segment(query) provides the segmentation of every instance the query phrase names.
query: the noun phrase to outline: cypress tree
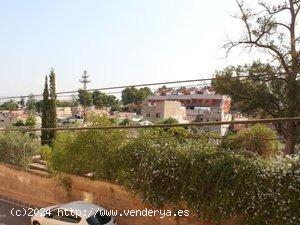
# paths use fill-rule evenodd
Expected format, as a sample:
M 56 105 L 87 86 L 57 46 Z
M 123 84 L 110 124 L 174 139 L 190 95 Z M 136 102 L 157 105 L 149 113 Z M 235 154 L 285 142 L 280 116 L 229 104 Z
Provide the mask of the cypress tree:
M 48 84 L 48 80 L 47 76 L 45 76 L 45 80 L 43 96 L 42 109 L 42 128 L 48 128 L 49 126 L 49 93 Z M 49 136 L 49 131 L 46 131 L 42 130 L 41 135 L 41 143 L 44 145 L 49 144 L 50 137 Z
M 49 95 L 50 93 L 49 106 L 49 126 L 50 128 L 54 128 L 57 127 L 57 118 L 56 105 L 57 101 L 56 90 L 56 81 L 55 77 L 56 77 L 54 70 L 55 69 L 51 69 L 49 77 L 50 86 Z M 55 136 L 56 132 L 54 131 L 50 131 L 49 133 L 49 137 L 51 141 Z

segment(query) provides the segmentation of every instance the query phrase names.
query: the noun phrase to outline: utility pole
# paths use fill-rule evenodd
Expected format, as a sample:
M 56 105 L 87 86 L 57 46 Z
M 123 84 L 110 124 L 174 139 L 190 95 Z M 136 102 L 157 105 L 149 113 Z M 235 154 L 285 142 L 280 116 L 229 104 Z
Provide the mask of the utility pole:
M 88 79 L 89 77 L 89 75 L 88 75 L 86 70 L 84 70 L 84 72 L 82 76 L 80 77 L 83 78 L 78 81 L 83 84 L 83 89 L 85 93 L 87 90 L 87 83 L 89 83 L 92 81 Z M 85 104 L 83 106 L 83 122 L 85 125 L 86 119 L 87 103 L 88 102 L 85 102 Z

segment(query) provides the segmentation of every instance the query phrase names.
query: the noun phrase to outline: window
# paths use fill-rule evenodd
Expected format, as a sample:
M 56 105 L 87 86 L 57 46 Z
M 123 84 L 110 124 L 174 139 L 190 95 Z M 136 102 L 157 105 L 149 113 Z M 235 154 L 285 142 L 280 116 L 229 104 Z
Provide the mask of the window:
M 147 113 L 146 116 L 148 118 L 150 118 L 150 113 Z
M 75 224 L 80 222 L 81 220 L 81 218 L 73 213 L 68 211 L 64 211 L 60 209 L 55 209 L 50 212 L 50 213 L 45 216 L 47 218 L 61 221 L 69 223 L 73 223 Z
M 109 223 L 111 221 L 111 217 L 107 215 L 101 215 L 106 213 L 100 212 L 102 213 L 98 212 L 93 216 L 89 217 L 86 221 L 87 221 L 89 225 L 103 225 Z
M 156 118 L 160 118 L 161 117 L 160 113 L 156 113 Z
M 70 223 L 79 223 L 81 220 L 82 219 L 78 216 L 72 216 L 74 215 L 70 212 L 66 212 L 65 215 L 61 218 L 61 222 L 62 221 Z
M 60 220 L 61 218 L 61 217 L 58 212 L 58 209 L 53 209 L 55 210 L 50 211 L 50 213 L 46 214 L 46 216 L 44 217 L 56 220 Z

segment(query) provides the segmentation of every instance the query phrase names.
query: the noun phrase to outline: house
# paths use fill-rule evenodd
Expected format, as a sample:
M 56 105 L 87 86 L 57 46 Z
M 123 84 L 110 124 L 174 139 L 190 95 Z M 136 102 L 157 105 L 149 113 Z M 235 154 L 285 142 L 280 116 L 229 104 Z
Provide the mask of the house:
M 154 106 L 161 105 L 165 102 L 176 102 L 175 105 L 180 103 L 180 106 L 185 108 L 186 112 L 185 120 L 190 121 L 206 122 L 219 121 L 231 121 L 232 117 L 230 113 L 231 104 L 231 100 L 228 96 L 217 94 L 211 86 L 206 86 L 202 88 L 190 87 L 191 88 L 183 87 L 175 89 L 163 87 L 159 89 L 153 95 L 148 97 L 145 102 L 144 114 L 149 116 L 150 106 Z M 207 128 L 207 130 L 216 132 L 222 135 L 226 133 L 229 127 L 228 125 L 219 126 Z M 177 114 L 182 115 L 179 109 L 179 105 L 177 105 Z M 150 118 L 153 118 L 153 115 L 150 115 Z M 158 111 L 160 109 L 155 109 Z
M 5 111 L 0 111 L 0 127 L 9 127 L 13 125 L 15 123 L 20 120 L 24 122 L 25 122 L 28 116 L 29 115 L 26 115 L 24 111 L 20 110 L 14 111 L 3 110 Z
M 157 121 L 165 119 L 170 118 L 170 117 L 176 119 L 180 122 L 185 122 L 186 114 L 186 108 L 182 106 L 181 102 L 177 101 L 167 101 L 161 100 L 163 101 L 154 101 L 156 102 L 151 101 L 147 101 L 143 103 L 141 112 L 143 117 L 147 120 L 153 121 Z
M 233 120 L 232 119 L 232 115 L 229 113 L 225 113 L 224 111 L 213 108 L 209 108 L 209 109 L 202 111 L 197 115 L 196 121 L 199 122 L 217 122 L 221 121 L 225 122 Z M 219 135 L 223 136 L 228 132 L 230 125 L 228 124 L 225 124 L 221 125 L 216 125 L 206 126 L 199 128 L 205 131 L 218 133 Z
M 57 118 L 67 118 L 72 116 L 72 108 L 70 107 L 58 107 L 56 108 Z

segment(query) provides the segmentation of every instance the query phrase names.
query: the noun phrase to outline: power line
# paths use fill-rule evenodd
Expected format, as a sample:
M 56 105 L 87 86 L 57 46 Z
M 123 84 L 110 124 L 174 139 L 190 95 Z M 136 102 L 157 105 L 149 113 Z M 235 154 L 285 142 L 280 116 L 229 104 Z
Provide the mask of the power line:
M 282 118 L 262 119 L 258 119 L 243 121 L 227 121 L 205 122 L 198 123 L 194 122 L 190 123 L 172 124 L 165 124 L 143 125 L 139 125 L 117 126 L 102 126 L 80 127 L 67 127 L 45 128 L 12 128 L 0 129 L 0 132 L 11 131 L 33 132 L 34 131 L 64 131 L 68 130 L 72 131 L 77 130 L 112 130 L 119 129 L 123 130 L 130 129 L 137 129 L 160 128 L 183 127 L 193 127 L 214 126 L 223 125 L 246 124 L 269 123 L 291 122 L 289 121 L 298 122 L 300 121 L 300 117 L 293 117 L 291 118 Z
M 154 86 L 171 84 L 186 83 L 201 82 L 210 81 L 214 79 L 215 78 L 203 78 L 203 79 L 183 80 L 172 81 L 162 82 L 151 83 L 137 84 L 118 86 L 106 87 L 90 89 L 86 90 L 90 92 L 95 91 L 111 90 L 116 89 L 123 89 L 133 87 L 139 87 Z M 31 95 L 27 95 L 0 97 L 0 100 L 7 100 L 24 98 L 33 97 L 40 97 L 43 95 L 41 94 L 33 94 Z M 264 74 L 250 75 L 259 77 L 263 76 L 282 75 L 282 73 L 266 73 Z M 73 94 L 78 92 L 78 90 L 73 90 L 75 91 L 67 91 L 57 92 L 56 95 L 69 94 Z M 239 76 L 231 77 L 232 79 L 239 78 L 244 78 L 251 77 L 248 75 L 243 75 Z

